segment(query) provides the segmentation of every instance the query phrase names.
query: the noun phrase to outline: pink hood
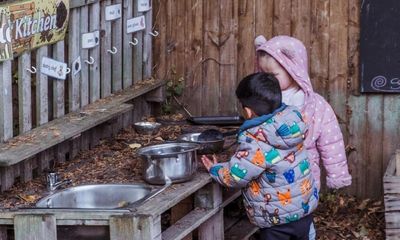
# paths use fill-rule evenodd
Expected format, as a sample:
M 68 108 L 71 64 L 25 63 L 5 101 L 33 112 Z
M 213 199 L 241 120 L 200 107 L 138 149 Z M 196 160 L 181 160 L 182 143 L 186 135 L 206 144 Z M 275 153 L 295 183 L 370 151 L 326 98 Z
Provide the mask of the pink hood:
M 351 184 L 351 177 L 348 171 L 347 158 L 346 158 L 342 134 L 340 129 L 334 112 L 328 102 L 321 96 L 313 91 L 310 78 L 308 74 L 308 59 L 306 49 L 302 42 L 292 37 L 286 36 L 276 36 L 267 41 L 264 36 L 258 36 L 255 40 L 256 51 L 265 51 L 280 63 L 305 93 L 305 100 L 303 108 L 301 110 L 304 117 L 309 126 L 309 131 L 305 142 L 312 165 L 312 169 L 319 186 L 320 184 L 320 169 L 319 164 L 321 159 L 327 173 L 327 186 L 333 188 L 340 188 Z M 256 72 L 260 70 L 256 60 Z

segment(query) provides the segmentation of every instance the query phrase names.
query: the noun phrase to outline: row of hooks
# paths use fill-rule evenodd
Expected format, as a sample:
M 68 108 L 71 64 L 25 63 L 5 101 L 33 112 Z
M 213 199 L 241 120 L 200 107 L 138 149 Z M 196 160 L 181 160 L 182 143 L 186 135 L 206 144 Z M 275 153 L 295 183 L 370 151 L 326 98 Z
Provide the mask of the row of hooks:
M 114 46 L 113 45 L 112 49 L 108 49 L 107 52 L 113 55 L 117 54 L 118 53 L 118 49 Z M 91 65 L 95 63 L 95 59 L 94 58 L 90 56 L 89 59 L 84 61 L 86 64 Z M 37 69 L 33 66 L 30 68 L 32 69 L 26 68 L 26 71 L 31 72 L 29 73 L 33 74 L 37 73 Z M 133 41 L 130 41 L 129 44 L 135 46 L 139 43 L 138 39 L 136 38 L 134 38 Z M 154 32 L 149 32 L 149 34 L 155 37 L 157 37 L 159 34 L 160 33 L 155 30 Z M 66 74 L 70 73 L 70 68 L 67 68 L 67 70 Z

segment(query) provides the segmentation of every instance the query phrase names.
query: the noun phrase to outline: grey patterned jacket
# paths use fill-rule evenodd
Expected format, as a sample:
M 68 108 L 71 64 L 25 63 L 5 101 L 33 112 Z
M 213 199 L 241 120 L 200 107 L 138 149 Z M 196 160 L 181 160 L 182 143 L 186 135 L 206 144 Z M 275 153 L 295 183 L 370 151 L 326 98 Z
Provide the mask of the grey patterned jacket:
M 303 146 L 303 142 L 307 133 L 307 127 L 300 113 L 296 107 L 283 105 L 270 114 L 248 120 L 241 126 L 238 136 L 239 147 L 230 161 L 216 164 L 210 169 L 211 176 L 222 185 L 229 187 L 242 188 L 243 197 L 248 216 L 251 222 L 259 227 L 264 228 L 296 221 L 314 211 L 318 203 L 318 191 L 311 173 L 306 150 Z

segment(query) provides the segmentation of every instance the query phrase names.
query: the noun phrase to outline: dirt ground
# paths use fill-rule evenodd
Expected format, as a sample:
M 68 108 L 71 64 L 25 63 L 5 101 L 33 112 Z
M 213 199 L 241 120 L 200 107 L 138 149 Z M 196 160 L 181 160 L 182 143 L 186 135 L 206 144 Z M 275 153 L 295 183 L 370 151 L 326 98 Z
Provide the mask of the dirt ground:
M 126 182 L 141 181 L 141 174 L 139 158 L 136 153 L 137 148 L 147 145 L 164 142 L 166 140 L 174 140 L 183 131 L 189 131 L 178 125 L 168 125 L 163 127 L 157 134 L 152 136 L 140 135 L 136 133 L 134 129 L 130 128 L 124 130 L 115 137 L 110 139 L 102 140 L 100 145 L 90 150 L 81 152 L 77 157 L 68 162 L 52 166 L 54 170 L 61 174 L 62 178 L 71 178 L 74 186 L 87 183 Z M 315 224 L 317 231 L 318 239 L 327 239 L 331 240 L 338 239 L 372 239 L 370 240 L 384 239 L 384 209 L 382 201 L 376 201 L 368 199 L 361 200 L 344 194 L 339 192 L 329 192 L 321 195 L 319 206 L 315 214 Z M 38 178 L 26 183 L 18 183 L 11 190 L 0 195 L 0 208 L 12 208 L 24 206 L 33 206 L 37 200 L 45 194 L 45 183 L 44 178 Z

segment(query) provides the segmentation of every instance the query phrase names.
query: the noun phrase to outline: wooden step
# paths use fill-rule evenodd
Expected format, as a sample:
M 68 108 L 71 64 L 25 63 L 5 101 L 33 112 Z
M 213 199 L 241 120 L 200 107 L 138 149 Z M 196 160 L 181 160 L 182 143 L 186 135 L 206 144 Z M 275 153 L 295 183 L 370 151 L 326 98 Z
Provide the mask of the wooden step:
M 242 240 L 247 239 L 255 233 L 258 229 L 258 227 L 250 223 L 248 219 L 244 218 L 237 223 L 226 232 L 225 233 L 225 240 Z

